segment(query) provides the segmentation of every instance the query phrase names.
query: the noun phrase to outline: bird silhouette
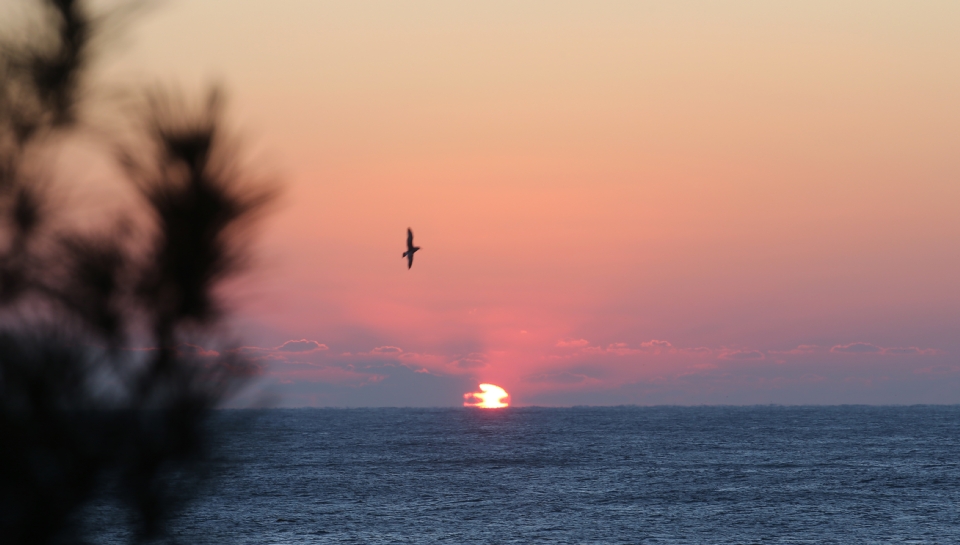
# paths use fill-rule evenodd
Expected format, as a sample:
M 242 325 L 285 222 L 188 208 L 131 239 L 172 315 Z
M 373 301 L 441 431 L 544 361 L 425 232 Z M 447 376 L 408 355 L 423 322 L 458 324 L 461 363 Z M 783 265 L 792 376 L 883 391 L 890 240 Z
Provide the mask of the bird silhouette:
M 407 230 L 407 250 L 403 253 L 402 257 L 406 257 L 408 260 L 408 269 L 412 268 L 414 253 L 421 248 L 413 245 L 413 235 L 412 231 L 409 227 Z

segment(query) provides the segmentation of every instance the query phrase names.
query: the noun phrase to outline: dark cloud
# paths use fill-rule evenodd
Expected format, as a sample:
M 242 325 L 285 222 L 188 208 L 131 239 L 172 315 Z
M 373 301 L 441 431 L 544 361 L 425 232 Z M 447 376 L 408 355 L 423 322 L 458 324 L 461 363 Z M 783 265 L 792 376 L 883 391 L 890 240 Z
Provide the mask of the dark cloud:
M 836 353 L 847 353 L 862 354 L 879 353 L 884 352 L 882 348 L 874 344 L 859 342 L 849 344 L 833 346 L 829 351 Z
M 527 377 L 527 382 L 540 383 L 569 384 L 576 384 L 592 380 L 591 378 L 585 375 L 563 371 L 565 372 L 549 373 L 545 373 L 534 375 Z
M 297 380 L 273 384 L 268 391 L 277 395 L 281 406 L 374 407 L 457 407 L 462 405 L 464 393 L 476 388 L 476 380 L 466 376 L 447 376 L 421 372 L 402 365 L 385 364 L 379 365 L 369 365 L 362 371 L 369 374 L 364 380 L 341 383 L 318 381 Z
M 809 354 L 819 351 L 821 348 L 817 345 L 812 345 L 802 344 L 804 345 L 799 345 L 795 348 L 790 350 L 782 351 L 774 350 L 768 352 L 774 354 L 798 355 Z
M 720 359 L 733 360 L 757 360 L 764 359 L 764 354 L 757 350 L 739 350 L 720 354 Z
M 944 353 L 940 350 L 928 348 L 924 349 L 915 346 L 909 347 L 883 347 L 869 343 L 859 342 L 849 344 L 833 346 L 829 351 L 835 353 L 863 354 L 904 355 L 937 355 Z
M 323 351 L 328 349 L 327 345 L 311 340 L 302 339 L 300 340 L 289 340 L 285 342 L 280 346 L 275 349 L 282 352 L 302 352 Z
M 403 352 L 403 350 L 397 347 L 389 346 L 382 346 L 373 349 L 370 353 L 373 354 L 380 355 L 399 354 Z
M 182 343 L 176 347 L 177 353 L 182 356 L 193 356 L 205 358 L 212 357 L 217 357 L 220 355 L 218 351 L 204 349 L 203 347 L 194 344 L 186 343 Z
M 895 348 L 888 348 L 884 349 L 884 353 L 889 354 L 900 355 L 904 355 L 921 354 L 922 352 L 920 348 L 914 347 L 897 347 Z
M 683 348 L 679 351 L 683 353 L 694 354 L 709 354 L 713 352 L 713 349 L 708 347 L 691 347 L 687 348 Z
M 487 359 L 485 355 L 480 353 L 471 353 L 464 357 L 460 358 L 455 361 L 456 366 L 462 369 L 474 369 L 484 367 L 487 365 Z
M 228 352 L 237 354 L 246 357 L 255 357 L 260 356 L 264 353 L 269 351 L 271 349 L 252 346 L 242 346 L 229 350 Z
M 941 350 L 933 349 L 922 349 L 918 347 L 894 347 L 890 348 L 883 348 L 883 354 L 900 355 L 933 355 L 942 354 Z

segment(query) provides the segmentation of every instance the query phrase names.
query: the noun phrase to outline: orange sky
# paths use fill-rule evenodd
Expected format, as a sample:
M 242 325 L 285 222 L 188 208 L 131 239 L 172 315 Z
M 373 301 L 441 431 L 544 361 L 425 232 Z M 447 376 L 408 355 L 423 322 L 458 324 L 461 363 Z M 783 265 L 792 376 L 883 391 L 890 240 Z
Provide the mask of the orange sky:
M 699 403 L 960 403 L 960 31 L 960 3 L 859 1 L 785 2 L 427 2 L 181 0 L 168 2 L 137 20 L 108 59 L 104 75 L 126 83 L 175 82 L 194 90 L 211 81 L 225 84 L 232 98 L 231 117 L 259 166 L 286 181 L 284 197 L 262 231 L 255 274 L 236 287 L 239 331 L 270 364 L 262 385 L 282 405 L 456 405 L 482 381 L 504 386 L 515 405 Z M 422 248 L 409 272 L 401 255 L 408 225 Z

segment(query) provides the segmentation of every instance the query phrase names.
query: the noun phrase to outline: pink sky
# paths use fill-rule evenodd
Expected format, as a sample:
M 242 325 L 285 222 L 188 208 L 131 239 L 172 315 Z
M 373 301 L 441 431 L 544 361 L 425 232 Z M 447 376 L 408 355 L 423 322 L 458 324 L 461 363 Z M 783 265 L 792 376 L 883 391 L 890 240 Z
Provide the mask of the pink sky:
M 266 367 L 260 386 L 280 406 L 456 405 L 482 381 L 503 386 L 515 405 L 762 403 L 959 403 L 960 384 L 960 4 L 953 2 L 529 2 L 350 2 L 209 0 L 171 2 L 145 16 L 122 38 L 124 52 L 111 55 L 105 75 L 127 83 L 178 82 L 188 89 L 219 81 L 232 93 L 231 117 L 260 169 L 285 181 L 285 193 L 260 235 L 254 273 L 233 287 L 238 331 Z M 422 248 L 409 272 L 401 255 L 408 225 Z

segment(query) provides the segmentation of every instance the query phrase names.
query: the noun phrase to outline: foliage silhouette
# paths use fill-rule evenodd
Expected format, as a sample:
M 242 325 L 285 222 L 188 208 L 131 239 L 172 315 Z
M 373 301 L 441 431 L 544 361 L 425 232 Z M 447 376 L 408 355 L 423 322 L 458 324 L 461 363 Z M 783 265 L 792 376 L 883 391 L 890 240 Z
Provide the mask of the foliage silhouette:
M 229 340 L 223 332 L 224 311 L 216 296 L 216 287 L 242 267 L 249 224 L 273 195 L 269 188 L 248 184 L 221 132 L 221 94 L 212 91 L 204 107 L 193 113 L 169 93 L 153 92 L 139 112 L 139 132 L 111 156 L 138 195 L 138 208 L 99 231 L 84 230 L 64 219 L 63 197 L 43 175 L 42 151 L 83 130 L 82 109 L 93 42 L 105 18 L 96 19 L 79 0 L 34 0 L 43 25 L 17 41 L 8 35 L 0 48 L 0 535 L 5 543 L 84 543 L 90 506 L 109 500 L 122 507 L 129 517 L 119 520 L 136 542 L 164 538 L 166 525 L 204 478 L 203 461 L 211 449 L 205 426 L 213 410 L 258 370 L 236 352 L 225 349 Z M 196 342 L 221 348 L 220 352 L 197 349 Z

